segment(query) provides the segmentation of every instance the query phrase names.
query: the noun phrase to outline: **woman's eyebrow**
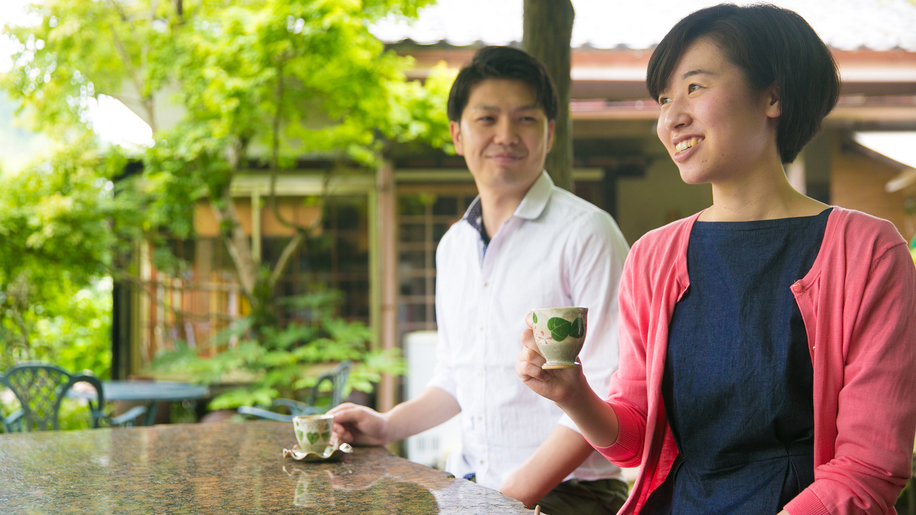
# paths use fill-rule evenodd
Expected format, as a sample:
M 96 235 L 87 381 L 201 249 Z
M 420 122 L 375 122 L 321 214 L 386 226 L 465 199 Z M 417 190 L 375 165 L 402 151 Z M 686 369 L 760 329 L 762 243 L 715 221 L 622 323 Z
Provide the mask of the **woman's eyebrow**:
M 702 69 L 694 69 L 686 72 L 682 75 L 682 80 L 692 76 L 699 75 L 715 75 L 715 73 L 711 71 Z

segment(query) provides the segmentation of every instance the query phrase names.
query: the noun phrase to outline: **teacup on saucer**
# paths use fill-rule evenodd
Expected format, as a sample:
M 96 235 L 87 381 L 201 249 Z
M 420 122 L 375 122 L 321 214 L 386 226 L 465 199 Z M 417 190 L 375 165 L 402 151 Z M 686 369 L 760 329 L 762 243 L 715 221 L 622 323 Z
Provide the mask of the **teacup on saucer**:
M 331 441 L 334 416 L 326 414 L 297 416 L 293 417 L 293 421 L 294 429 L 300 451 L 305 453 L 312 452 L 321 455 L 325 453 L 328 449 L 333 447 Z
M 338 459 L 345 454 L 353 453 L 353 447 L 346 443 L 335 446 L 327 446 L 324 451 L 320 453 L 312 451 L 303 451 L 298 445 L 294 445 L 292 449 L 283 449 L 283 456 L 292 458 L 299 461 L 313 462 L 320 461 L 330 461 Z

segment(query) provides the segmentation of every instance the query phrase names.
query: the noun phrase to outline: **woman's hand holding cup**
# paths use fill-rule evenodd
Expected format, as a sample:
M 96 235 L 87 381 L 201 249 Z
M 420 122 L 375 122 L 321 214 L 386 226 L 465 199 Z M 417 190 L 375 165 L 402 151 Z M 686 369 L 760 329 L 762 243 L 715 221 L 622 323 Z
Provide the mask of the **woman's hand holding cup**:
M 587 387 L 581 366 L 546 370 L 542 368 L 547 362 L 539 350 L 533 333 L 534 325 L 531 312 L 524 317 L 528 328 L 521 333 L 521 341 L 523 346 L 517 356 L 516 372 L 520 379 L 533 391 L 539 395 L 553 401 L 559 405 L 563 404 L 573 397 L 583 384 Z

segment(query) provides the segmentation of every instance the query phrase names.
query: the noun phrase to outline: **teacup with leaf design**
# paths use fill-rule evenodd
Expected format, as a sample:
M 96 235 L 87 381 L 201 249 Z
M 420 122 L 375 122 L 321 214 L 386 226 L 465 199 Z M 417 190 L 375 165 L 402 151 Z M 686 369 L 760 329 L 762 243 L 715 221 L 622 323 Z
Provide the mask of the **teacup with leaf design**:
M 555 369 L 576 367 L 580 365 L 576 360 L 581 349 L 586 336 L 588 309 L 583 307 L 556 307 L 552 308 L 539 308 L 531 310 L 534 336 L 539 351 L 546 361 L 541 369 Z
M 294 429 L 298 443 L 298 449 L 304 453 L 313 452 L 319 454 L 324 454 L 328 448 L 332 446 L 330 441 L 333 425 L 334 416 L 326 414 L 311 415 L 297 416 L 293 418 Z

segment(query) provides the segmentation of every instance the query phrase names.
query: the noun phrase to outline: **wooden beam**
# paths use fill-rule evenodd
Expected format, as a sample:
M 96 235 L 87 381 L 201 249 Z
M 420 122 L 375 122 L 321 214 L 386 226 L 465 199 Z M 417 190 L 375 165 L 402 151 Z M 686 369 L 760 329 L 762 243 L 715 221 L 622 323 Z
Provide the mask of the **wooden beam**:
M 380 320 L 381 336 L 380 344 L 383 350 L 398 348 L 397 335 L 397 211 L 397 198 L 393 163 L 386 161 L 377 169 L 378 215 L 376 221 L 378 225 L 379 259 L 381 266 L 380 288 L 381 292 Z M 396 383 L 394 377 L 384 374 L 378 387 L 376 407 L 379 412 L 388 412 L 396 403 Z
M 260 264 L 262 256 L 261 241 L 262 237 L 261 230 L 261 210 L 262 206 L 261 201 L 260 191 L 256 189 L 251 192 L 251 201 L 252 205 L 251 216 L 251 236 L 252 256 L 256 264 Z
M 380 231 L 380 224 L 371 215 L 368 227 L 369 239 L 368 257 L 369 263 L 369 325 L 375 337 L 371 345 L 373 351 L 381 346 L 382 334 L 381 313 L 382 295 L 381 280 L 382 274 Z M 368 193 L 367 204 L 368 212 L 376 217 L 380 214 L 378 196 L 377 191 L 373 190 Z

